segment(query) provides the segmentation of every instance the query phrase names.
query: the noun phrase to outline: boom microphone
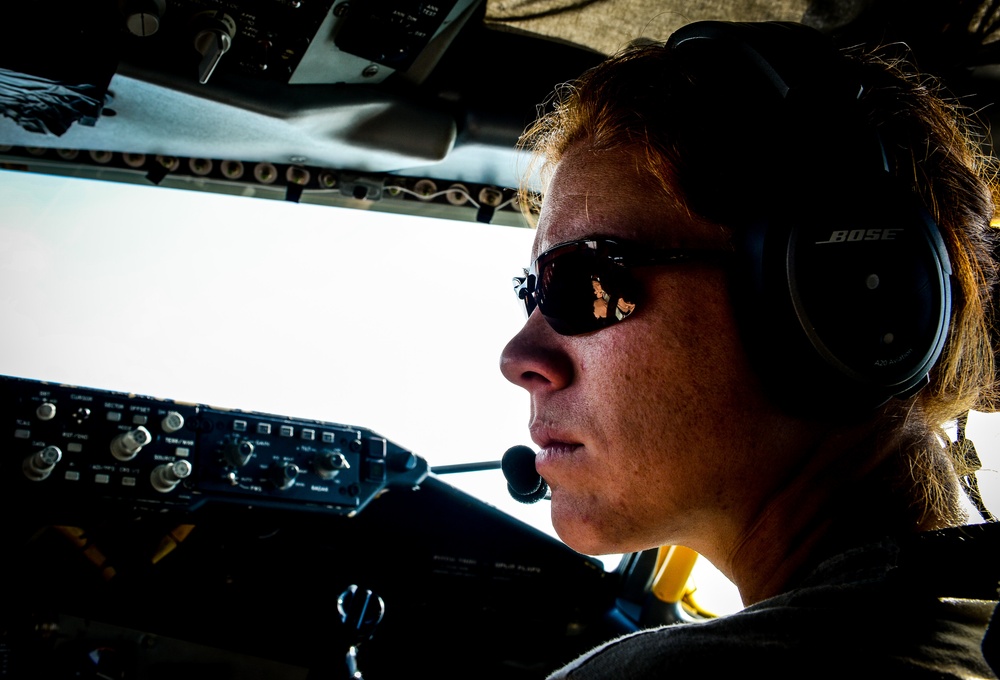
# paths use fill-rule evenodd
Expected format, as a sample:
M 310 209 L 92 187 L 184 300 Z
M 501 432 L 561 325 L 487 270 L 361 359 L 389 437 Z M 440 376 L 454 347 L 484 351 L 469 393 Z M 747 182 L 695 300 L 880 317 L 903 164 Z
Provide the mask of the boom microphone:
M 508 483 L 508 491 L 515 500 L 528 504 L 536 502 L 548 496 L 549 488 L 547 484 L 535 469 L 535 452 L 529 447 L 522 445 L 510 447 L 504 454 L 501 463 L 501 469 Z

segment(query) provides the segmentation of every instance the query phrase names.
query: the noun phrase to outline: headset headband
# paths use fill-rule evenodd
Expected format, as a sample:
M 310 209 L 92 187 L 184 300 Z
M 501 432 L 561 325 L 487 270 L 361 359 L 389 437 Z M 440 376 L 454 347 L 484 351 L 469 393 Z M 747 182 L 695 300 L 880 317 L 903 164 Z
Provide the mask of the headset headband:
M 822 33 L 803 25 L 779 22 L 750 23 L 696 22 L 679 29 L 667 43 L 679 75 L 671 85 L 674 114 L 688 134 L 681 181 L 695 209 L 734 227 L 743 263 L 734 282 L 734 296 L 751 357 L 768 387 L 781 402 L 809 413 L 865 413 L 894 396 L 906 397 L 924 385 L 944 346 L 950 315 L 950 263 L 938 228 L 912 191 L 901 189 L 890 175 L 878 132 L 866 122 L 858 101 L 864 90 L 856 69 Z

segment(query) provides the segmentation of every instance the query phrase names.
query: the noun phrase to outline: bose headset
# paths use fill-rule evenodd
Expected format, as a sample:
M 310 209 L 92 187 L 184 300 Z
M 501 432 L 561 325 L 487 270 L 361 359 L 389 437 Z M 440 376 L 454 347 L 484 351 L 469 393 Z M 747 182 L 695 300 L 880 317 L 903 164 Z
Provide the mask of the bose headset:
M 761 23 L 695 22 L 676 31 L 666 44 L 681 74 L 672 85 L 671 101 L 696 141 L 686 150 L 681 182 L 694 206 L 705 214 L 724 213 L 733 225 L 740 263 L 734 278 L 734 299 L 751 358 L 771 393 L 790 408 L 820 415 L 868 412 L 894 397 L 908 397 L 924 386 L 945 342 L 951 311 L 951 264 L 938 228 L 913 191 L 902 188 L 890 173 L 879 134 L 865 120 L 857 103 L 864 87 L 850 60 L 841 55 L 827 36 L 804 25 L 778 22 Z

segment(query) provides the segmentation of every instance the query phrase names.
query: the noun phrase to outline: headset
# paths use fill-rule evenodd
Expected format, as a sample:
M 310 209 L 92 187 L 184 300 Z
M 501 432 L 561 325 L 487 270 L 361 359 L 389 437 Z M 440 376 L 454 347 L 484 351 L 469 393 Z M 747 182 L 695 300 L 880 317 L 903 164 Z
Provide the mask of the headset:
M 733 273 L 733 296 L 749 355 L 768 391 L 789 409 L 819 416 L 869 413 L 894 397 L 907 398 L 923 387 L 945 344 L 951 312 L 951 263 L 939 229 L 916 194 L 891 177 L 880 136 L 861 114 L 858 100 L 864 88 L 852 62 L 840 54 L 829 37 L 805 25 L 781 22 L 745 23 L 705 21 L 688 24 L 673 34 L 666 45 L 678 67 L 670 97 L 684 125 L 695 131 L 693 146 L 686 150 L 681 182 L 691 202 L 701 212 L 726 214 L 734 228 L 739 263 Z

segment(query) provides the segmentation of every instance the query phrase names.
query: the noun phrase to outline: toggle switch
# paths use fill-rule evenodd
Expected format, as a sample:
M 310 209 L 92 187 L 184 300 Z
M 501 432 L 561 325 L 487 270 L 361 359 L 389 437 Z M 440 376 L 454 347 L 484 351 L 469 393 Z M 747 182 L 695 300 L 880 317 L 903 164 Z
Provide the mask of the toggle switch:
M 207 84 L 222 57 L 230 48 L 236 32 L 236 25 L 233 19 L 227 14 L 221 11 L 210 10 L 198 13 L 195 17 L 195 28 L 194 47 L 203 57 L 198 68 L 199 83 Z
M 350 469 L 350 464 L 346 457 L 341 453 L 334 451 L 324 451 L 316 458 L 314 466 L 318 475 L 323 479 L 330 479 L 336 476 L 341 470 Z

